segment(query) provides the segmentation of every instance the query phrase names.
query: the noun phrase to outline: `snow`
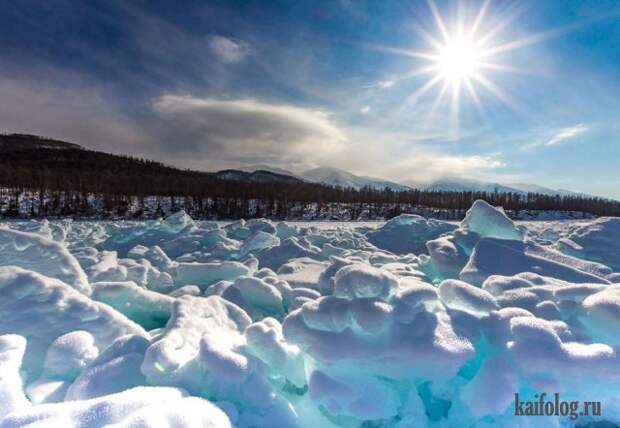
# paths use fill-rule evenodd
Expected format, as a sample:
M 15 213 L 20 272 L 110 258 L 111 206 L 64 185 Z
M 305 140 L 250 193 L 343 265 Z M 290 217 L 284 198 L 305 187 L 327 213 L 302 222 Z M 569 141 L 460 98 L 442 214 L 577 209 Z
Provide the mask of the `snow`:
M 93 291 L 92 295 L 92 299 L 109 305 L 135 322 L 147 330 L 163 327 L 170 317 L 174 300 L 172 297 L 145 289 L 130 281 L 125 282 L 97 282 L 92 284 Z
M 34 406 L 27 410 L 15 411 L 9 414 L 0 424 L 1 428 L 26 427 L 63 426 L 88 427 L 109 426 L 120 427 L 155 426 L 180 428 L 185 427 L 225 428 L 231 426 L 225 414 L 210 402 L 196 397 L 189 397 L 181 390 L 174 388 L 137 387 L 123 392 L 89 400 Z
M 558 243 L 560 248 L 567 253 L 588 260 L 600 262 L 614 269 L 620 268 L 620 254 L 615 251 L 609 251 L 609 248 L 614 246 L 620 239 L 620 218 L 603 217 L 580 225 L 565 238 Z
M 140 369 L 149 342 L 145 337 L 134 335 L 125 335 L 118 339 L 90 363 L 69 386 L 65 395 L 66 401 L 72 401 L 90 399 L 115 393 L 146 384 L 146 380 Z
M 0 337 L 0 420 L 12 412 L 23 409 L 28 408 L 30 403 L 22 391 L 22 380 L 19 373 L 23 356 L 26 348 L 26 338 L 16 335 L 4 335 Z
M 58 279 L 80 291 L 87 294 L 90 292 L 87 278 L 77 261 L 63 245 L 39 235 L 4 228 L 0 228 L 0 266 L 17 266 L 43 274 Z
M 381 228 L 367 234 L 370 242 L 380 248 L 399 254 L 410 252 L 415 253 L 419 253 L 425 251 L 425 242 L 436 238 L 444 233 L 454 229 L 454 225 L 447 222 L 431 219 L 427 219 L 419 215 L 403 214 L 388 221 Z
M 317 261 L 310 258 L 295 258 L 279 267 L 277 274 L 278 278 L 287 282 L 293 287 L 317 288 L 317 284 L 322 273 L 331 265 L 327 262 Z
M 23 369 L 30 376 L 37 376 L 43 367 L 43 359 L 49 346 L 60 336 L 75 330 L 85 330 L 92 334 L 99 349 L 107 347 L 118 337 L 125 334 L 136 334 L 145 336 L 146 332 L 141 327 L 110 307 L 92 300 L 58 279 L 49 278 L 35 272 L 15 267 L 0 267 L 0 320 L 0 334 L 19 334 L 28 338 L 28 351 L 24 359 Z
M 74 331 L 61 336 L 50 345 L 46 353 L 43 372 L 40 378 L 28 385 L 27 394 L 33 403 L 54 402 L 62 401 L 67 389 L 71 383 L 98 355 L 99 351 L 94 342 L 94 337 L 86 331 Z
M 179 263 L 176 269 L 176 280 L 181 283 L 190 284 L 201 286 L 206 286 L 221 280 L 233 280 L 239 277 L 250 273 L 250 268 L 239 262 L 230 261 L 228 262 L 215 262 L 201 263 L 197 262 Z
M 605 410 L 599 421 L 620 425 L 620 413 L 614 405 L 618 398 L 620 333 L 620 239 L 617 219 L 513 223 L 501 209 L 477 201 L 458 225 L 405 214 L 383 224 L 349 223 L 275 223 L 262 219 L 224 223 L 194 221 L 184 212 L 150 222 L 36 221 L 0 223 L 0 427 L 48 426 L 293 427 L 336 427 L 573 426 L 577 423 L 559 415 L 535 420 L 513 416 L 514 394 L 557 391 L 570 400 L 600 400 Z
M 483 238 L 476 245 L 468 262 L 459 274 L 460 279 L 478 285 L 491 275 L 500 275 L 511 276 L 523 272 L 534 272 L 542 275 L 579 283 L 608 283 L 606 279 L 559 262 L 528 253 L 523 243 L 519 241 L 497 239 L 493 238 Z
M 366 297 L 380 297 L 385 299 L 398 287 L 398 282 L 395 276 L 390 273 L 377 268 L 355 264 L 356 265 L 346 266 L 339 270 L 335 277 L 334 295 L 352 299 Z
M 467 312 L 475 316 L 481 316 L 488 315 L 493 309 L 499 309 L 499 306 L 495 298 L 489 293 L 484 290 L 462 281 L 454 280 L 444 280 L 439 287 L 439 295 L 442 301 L 447 307 Z

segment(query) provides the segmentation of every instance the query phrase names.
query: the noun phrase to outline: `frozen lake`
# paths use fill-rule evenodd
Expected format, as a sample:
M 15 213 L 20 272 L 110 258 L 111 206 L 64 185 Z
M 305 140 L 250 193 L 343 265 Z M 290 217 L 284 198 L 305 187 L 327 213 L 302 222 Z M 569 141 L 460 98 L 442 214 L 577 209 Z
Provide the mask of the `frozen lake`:
M 10 221 L 0 225 L 0 426 L 143 426 L 284 427 L 567 426 L 598 420 L 620 423 L 619 391 L 620 371 L 620 218 L 572 221 L 514 222 L 485 202 L 477 202 L 462 222 L 444 222 L 405 214 L 386 222 L 273 222 L 261 219 L 233 222 L 196 222 L 182 212 L 159 221 Z M 597 401 L 602 403 L 603 415 L 583 415 L 576 421 L 565 415 L 528 419 L 515 415 L 515 394 L 531 399 L 536 392 L 561 393 L 562 400 Z

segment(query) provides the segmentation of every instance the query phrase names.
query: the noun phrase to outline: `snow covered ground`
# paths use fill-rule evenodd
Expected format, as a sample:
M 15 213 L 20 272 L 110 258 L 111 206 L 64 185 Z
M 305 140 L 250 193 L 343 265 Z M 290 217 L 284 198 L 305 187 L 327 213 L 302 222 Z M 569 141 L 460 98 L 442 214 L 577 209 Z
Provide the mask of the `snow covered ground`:
M 0 427 L 90 427 L 352 427 L 573 426 L 599 420 L 620 425 L 620 218 L 514 223 L 500 210 L 478 201 L 460 224 L 405 214 L 383 223 L 276 223 L 261 219 L 223 223 L 194 221 L 182 211 L 163 220 L 141 222 L 15 221 L 0 223 Z M 563 400 L 601 401 L 601 417 L 526 417 L 514 415 L 514 393 L 531 397 L 535 392 L 560 393 Z

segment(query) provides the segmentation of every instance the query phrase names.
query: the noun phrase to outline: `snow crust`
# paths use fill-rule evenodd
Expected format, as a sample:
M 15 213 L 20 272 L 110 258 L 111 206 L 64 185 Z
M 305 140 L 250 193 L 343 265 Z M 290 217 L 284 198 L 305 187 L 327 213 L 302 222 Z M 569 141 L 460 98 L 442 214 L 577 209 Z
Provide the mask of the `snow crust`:
M 620 424 L 619 396 L 620 368 L 620 240 L 618 219 L 514 224 L 501 210 L 477 200 L 460 225 L 403 214 L 376 228 L 347 225 L 275 223 L 262 219 L 229 223 L 197 222 L 183 212 L 150 222 L 11 222 L 0 225 L 0 428 L 33 426 L 124 427 L 333 427 L 576 426 L 577 422 L 557 415 L 539 420 L 514 417 L 514 394 L 557 391 L 567 400 L 599 400 L 606 411 L 602 417 L 582 421 Z

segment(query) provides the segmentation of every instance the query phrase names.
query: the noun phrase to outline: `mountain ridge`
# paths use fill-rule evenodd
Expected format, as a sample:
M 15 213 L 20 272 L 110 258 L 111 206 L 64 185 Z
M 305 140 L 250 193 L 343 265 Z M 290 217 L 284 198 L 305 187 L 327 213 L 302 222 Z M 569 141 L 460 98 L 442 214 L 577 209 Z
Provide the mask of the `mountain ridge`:
M 552 196 L 556 195 L 565 196 L 582 196 L 591 197 L 595 195 L 563 189 L 553 189 L 542 185 L 527 183 L 508 183 L 504 184 L 496 182 L 471 179 L 460 177 L 447 177 L 427 182 L 409 182 L 399 183 L 394 181 L 373 177 L 357 175 L 342 169 L 324 166 L 298 172 L 294 172 L 287 169 L 262 164 L 260 165 L 250 165 L 238 168 L 238 170 L 249 172 L 261 170 L 297 178 L 306 181 L 344 187 L 352 187 L 358 190 L 365 186 L 382 191 L 386 187 L 396 191 L 403 191 L 416 189 L 426 191 L 472 191 L 496 193 L 517 193 L 521 194 L 536 193 Z

